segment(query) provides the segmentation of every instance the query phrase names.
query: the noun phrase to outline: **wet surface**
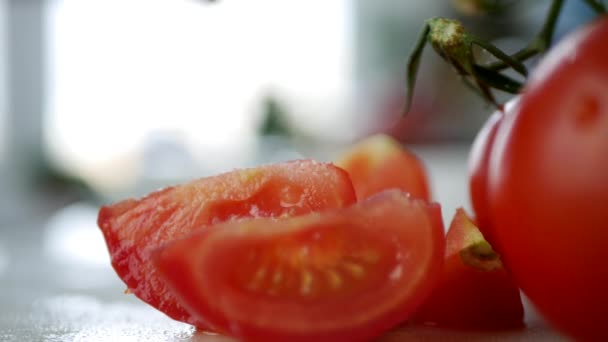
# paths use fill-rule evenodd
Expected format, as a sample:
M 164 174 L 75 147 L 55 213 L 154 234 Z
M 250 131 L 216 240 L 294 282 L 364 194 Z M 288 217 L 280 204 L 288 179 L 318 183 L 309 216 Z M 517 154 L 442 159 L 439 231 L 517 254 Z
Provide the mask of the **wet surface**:
M 102 236 L 96 225 L 97 205 L 83 203 L 69 206 L 49 217 L 38 219 L 33 218 L 22 226 L 0 226 L 0 341 L 185 341 L 206 342 L 233 341 L 226 337 L 197 332 L 191 326 L 174 321 L 130 295 L 124 294 L 125 287 L 112 270 Z M 527 329 L 502 332 L 466 332 L 448 331 L 432 327 L 399 327 L 382 337 L 382 341 L 545 341 L 566 340 L 549 328 L 527 307 Z M 466 168 L 465 155 L 466 147 L 437 151 L 423 149 L 419 151 L 428 163 L 437 201 L 442 202 L 445 220 L 449 220 L 457 207 L 467 203 L 465 183 Z

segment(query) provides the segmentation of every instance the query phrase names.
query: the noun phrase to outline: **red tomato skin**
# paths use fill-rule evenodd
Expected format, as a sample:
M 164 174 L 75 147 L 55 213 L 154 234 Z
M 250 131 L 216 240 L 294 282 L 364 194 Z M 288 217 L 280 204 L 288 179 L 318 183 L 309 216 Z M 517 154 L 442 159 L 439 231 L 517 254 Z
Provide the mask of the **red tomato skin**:
M 577 339 L 593 341 L 608 340 L 608 331 L 605 326 L 608 303 L 608 263 L 605 258 L 608 247 L 608 95 L 608 18 L 604 17 L 566 38 L 551 50 L 533 73 L 520 99 L 520 107 L 511 115 L 506 117 L 498 130 L 491 157 L 489 173 L 489 197 L 496 238 L 503 259 L 524 292 L 538 309 L 555 327 Z
M 496 132 L 502 120 L 504 113 L 498 109 L 487 120 L 474 140 L 469 157 L 468 163 L 469 185 L 469 193 L 472 206 L 475 216 L 475 221 L 485 237 L 490 243 L 494 243 L 493 233 L 491 230 L 491 216 L 488 201 L 488 169 L 491 152 Z
M 227 223 L 216 229 L 196 233 L 158 249 L 154 255 L 154 260 L 158 270 L 171 285 L 183 304 L 194 314 L 209 322 L 217 330 L 246 341 L 366 341 L 378 336 L 406 319 L 428 296 L 438 277 L 442 264 L 445 245 L 439 204 L 428 204 L 419 200 L 413 201 L 406 195 L 397 191 L 386 191 L 347 208 L 331 210 L 273 222 L 267 219 L 252 220 L 242 223 Z M 232 279 L 225 275 L 227 270 L 235 269 L 235 262 L 231 261 L 234 251 L 247 250 L 251 245 L 237 241 L 214 243 L 222 240 L 221 234 L 245 234 L 244 240 L 257 241 L 262 235 L 250 236 L 259 229 L 275 232 L 281 231 L 275 224 L 298 234 L 320 228 L 324 230 L 341 229 L 355 239 L 364 231 L 383 241 L 401 241 L 400 236 L 418 239 L 417 244 L 410 246 L 411 252 L 410 257 L 417 260 L 411 263 L 410 270 L 416 267 L 419 272 L 412 272 L 400 279 L 406 282 L 392 289 L 389 279 L 375 283 L 364 292 L 310 301 L 297 296 L 293 299 L 272 299 L 234 293 L 234 284 L 216 279 Z M 408 226 L 392 219 L 396 217 L 413 220 L 419 224 Z M 330 252 L 341 244 L 339 240 L 325 250 Z M 407 292 L 402 296 L 393 292 L 399 289 Z M 234 312 L 243 312 L 238 319 Z M 312 253 L 309 257 L 314 259 L 318 256 Z M 367 317 L 372 311 L 373 317 Z M 367 309 L 361 307 L 363 302 Z
M 514 111 L 518 101 L 518 96 L 507 102 L 502 108 L 495 111 L 486 121 L 477 135 L 472 145 L 468 161 L 469 189 L 469 194 L 472 206 L 475 216 L 475 221 L 479 230 L 483 233 L 485 239 L 493 245 L 496 245 L 492 226 L 488 190 L 488 180 L 489 164 L 496 133 L 502 122 L 505 115 L 509 115 Z
M 519 289 L 511 276 L 502 265 L 498 256 L 494 259 L 475 257 L 472 262 L 464 258 L 474 258 L 471 254 L 463 255 L 470 248 L 485 241 L 482 234 L 463 210 L 459 208 L 450 225 L 446 238 L 446 257 L 441 278 L 430 297 L 416 313 L 414 321 L 453 329 L 480 330 L 510 329 L 523 327 L 523 309 Z
M 364 199 L 384 190 L 395 188 L 409 193 L 414 197 L 429 201 L 431 198 L 429 182 L 426 169 L 423 161 L 393 138 L 383 134 L 377 134 L 363 140 L 355 145 L 338 158 L 336 164 L 344 169 L 349 173 L 359 200 Z
M 208 324 L 191 316 L 177 301 L 164 282 L 157 275 L 150 260 L 150 251 L 165 243 L 218 222 L 254 217 L 298 215 L 313 211 L 350 205 L 356 201 L 353 186 L 345 171 L 332 165 L 309 160 L 298 160 L 249 169 L 237 170 L 219 175 L 195 180 L 189 183 L 156 191 L 140 199 L 130 199 L 100 208 L 98 216 L 98 224 L 103 234 L 111 256 L 112 266 L 131 292 L 139 298 L 174 319 L 207 329 Z

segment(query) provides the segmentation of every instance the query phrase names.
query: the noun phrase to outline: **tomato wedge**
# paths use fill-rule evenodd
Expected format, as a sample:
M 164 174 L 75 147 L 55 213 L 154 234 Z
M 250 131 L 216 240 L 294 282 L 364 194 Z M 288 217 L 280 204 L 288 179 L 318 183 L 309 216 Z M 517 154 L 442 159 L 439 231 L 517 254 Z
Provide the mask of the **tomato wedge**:
M 235 171 L 195 181 L 155 192 L 139 200 L 131 199 L 101 208 L 97 222 L 104 235 L 111 257 L 113 267 L 119 276 L 136 296 L 174 319 L 193 324 L 201 328 L 209 328 L 205 322 L 195 319 L 180 306 L 159 277 L 149 259 L 149 252 L 164 243 L 186 235 L 191 232 L 218 222 L 240 220 L 244 218 L 290 216 L 349 205 L 356 201 L 352 185 L 346 172 L 332 165 L 308 160 L 300 160 Z
M 382 134 L 377 134 L 363 140 L 339 157 L 335 164 L 348 172 L 352 180 L 358 199 L 361 200 L 387 189 L 395 188 L 410 193 L 413 197 L 430 200 L 430 188 L 425 166 L 418 157 L 390 136 Z
M 193 314 L 208 322 L 217 330 L 245 340 L 270 341 L 345 341 L 369 339 L 405 320 L 425 299 L 434 285 L 442 266 L 444 247 L 444 234 L 439 205 L 412 199 L 406 194 L 395 190 L 383 193 L 349 207 L 283 219 L 258 219 L 222 224 L 213 229 L 200 232 L 162 247 L 154 255 L 155 264 L 182 303 Z
M 505 269 L 499 256 L 493 249 L 463 209 L 459 207 L 449 228 L 446 238 L 446 257 L 441 278 L 437 286 L 430 297 L 416 313 L 414 320 L 423 323 L 458 329 L 506 329 L 523 327 L 523 308 L 519 290 L 512 277 Z

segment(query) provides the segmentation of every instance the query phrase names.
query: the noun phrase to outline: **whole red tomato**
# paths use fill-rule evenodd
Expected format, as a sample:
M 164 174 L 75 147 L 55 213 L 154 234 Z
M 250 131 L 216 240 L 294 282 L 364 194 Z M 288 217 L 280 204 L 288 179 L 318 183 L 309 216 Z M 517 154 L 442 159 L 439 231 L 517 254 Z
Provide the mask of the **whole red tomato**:
M 551 323 L 566 333 L 580 340 L 608 340 L 606 311 L 608 307 L 608 262 L 605 258 L 608 250 L 608 42 L 608 17 L 603 17 L 593 24 L 578 31 L 555 46 L 534 71 L 515 110 L 504 118 L 497 132 L 490 160 L 488 179 L 488 196 L 495 238 L 504 261 L 525 293 Z

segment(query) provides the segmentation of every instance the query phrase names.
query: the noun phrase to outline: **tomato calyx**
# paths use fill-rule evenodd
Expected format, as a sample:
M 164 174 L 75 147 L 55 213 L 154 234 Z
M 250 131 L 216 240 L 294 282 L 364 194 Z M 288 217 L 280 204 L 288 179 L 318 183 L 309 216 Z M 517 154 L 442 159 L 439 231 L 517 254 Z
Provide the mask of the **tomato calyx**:
M 473 50 L 475 46 L 482 48 L 523 76 L 527 77 L 527 69 L 521 61 L 507 54 L 492 44 L 476 37 L 466 32 L 463 26 L 458 20 L 436 17 L 427 20 L 407 64 L 407 89 L 405 106 L 402 114 L 409 112 L 413 96 L 413 90 L 423 50 L 426 43 L 430 43 L 439 56 L 452 66 L 458 74 L 462 77 L 463 81 L 489 102 L 500 108 L 500 104 L 496 100 L 491 91 L 492 88 L 514 94 L 518 93 L 522 86 L 521 82 L 482 65 L 475 60 L 475 54 Z
M 432 18 L 427 20 L 415 46 L 408 59 L 406 80 L 407 84 L 405 104 L 402 115 L 407 114 L 411 106 L 416 77 L 425 44 L 430 43 L 439 56 L 452 66 L 468 87 L 473 90 L 485 100 L 500 109 L 501 105 L 496 100 L 491 90 L 494 89 L 513 94 L 519 94 L 523 83 L 499 72 L 510 68 L 527 78 L 527 70 L 523 62 L 547 50 L 552 42 L 557 21 L 563 7 L 564 0 L 553 0 L 540 31 L 525 47 L 510 55 L 488 42 L 466 32 L 461 23 L 457 20 L 445 18 Z M 473 49 L 475 45 L 483 49 L 495 57 L 498 61 L 485 65 L 477 61 Z M 598 14 L 606 14 L 606 8 L 601 2 L 592 0 L 584 0 L 585 4 Z M 475 5 L 461 6 L 461 8 L 482 7 L 477 1 Z

